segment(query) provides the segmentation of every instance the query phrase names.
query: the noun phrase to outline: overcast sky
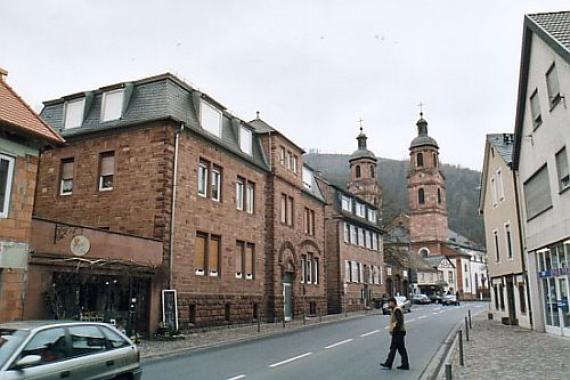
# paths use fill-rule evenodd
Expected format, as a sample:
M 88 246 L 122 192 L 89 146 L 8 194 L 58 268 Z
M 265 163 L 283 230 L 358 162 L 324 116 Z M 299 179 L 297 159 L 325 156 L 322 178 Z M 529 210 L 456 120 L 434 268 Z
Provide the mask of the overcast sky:
M 306 149 L 317 148 L 322 152 L 350 153 L 355 149 L 359 118 L 363 119 L 370 147 L 378 156 L 397 159 L 407 158 L 409 142 L 415 135 L 419 101 L 423 102 L 430 135 L 439 141 L 442 161 L 476 169 L 481 169 L 483 141 L 486 133 L 513 130 L 523 19 L 524 13 L 570 9 L 568 1 L 492 0 L 304 1 L 142 1 L 97 0 L 49 1 L 3 0 L 0 9 L 0 67 L 9 71 L 8 82 L 38 111 L 42 101 L 72 93 L 170 71 L 215 98 L 242 119 L 251 120 L 259 109 L 262 118 Z

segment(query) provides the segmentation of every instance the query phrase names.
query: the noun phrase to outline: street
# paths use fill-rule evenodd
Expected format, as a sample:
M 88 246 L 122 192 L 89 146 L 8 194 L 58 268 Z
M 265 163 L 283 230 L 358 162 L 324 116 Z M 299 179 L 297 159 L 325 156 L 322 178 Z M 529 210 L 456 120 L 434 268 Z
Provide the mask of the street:
M 415 379 L 419 377 L 453 326 L 463 319 L 469 308 L 474 314 L 487 309 L 487 303 L 463 303 L 459 306 L 421 305 L 414 305 L 411 313 L 406 314 L 407 335 L 406 340 L 411 367 L 411 371 L 401 371 L 394 368 L 400 363 L 397 355 L 393 371 L 380 370 L 379 363 L 386 358 L 390 340 L 387 330 L 389 316 L 370 315 L 362 318 L 295 331 L 288 334 L 244 343 L 227 347 L 151 361 L 143 364 L 143 378 L 147 380 L 158 379 L 162 380 L 175 379 L 218 379 L 225 380 L 250 379 L 297 379 L 303 378 L 326 379 L 366 379 L 388 377 L 398 379 Z

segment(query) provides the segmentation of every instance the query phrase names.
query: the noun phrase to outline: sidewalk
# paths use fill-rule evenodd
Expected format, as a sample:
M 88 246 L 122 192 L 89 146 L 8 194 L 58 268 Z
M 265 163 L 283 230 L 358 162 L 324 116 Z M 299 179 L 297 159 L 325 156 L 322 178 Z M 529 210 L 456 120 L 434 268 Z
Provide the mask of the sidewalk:
M 179 353 L 211 348 L 219 347 L 227 345 L 300 330 L 300 329 L 373 315 L 381 314 L 381 310 L 374 309 L 366 312 L 362 311 L 348 313 L 347 315 L 343 314 L 329 315 L 321 318 L 315 317 L 311 318 L 307 318 L 304 325 L 302 318 L 287 323 L 284 329 L 282 322 L 274 323 L 264 323 L 260 325 L 260 332 L 258 332 L 258 325 L 256 324 L 214 327 L 204 331 L 197 331 L 184 334 L 185 339 L 172 341 L 150 340 L 143 340 L 138 346 L 143 360 L 148 360 L 173 355 Z
M 512 379 L 525 380 L 547 379 L 552 380 L 570 380 L 570 340 L 544 333 L 539 333 L 514 326 L 506 326 L 496 321 L 487 320 L 487 313 L 481 313 L 473 318 L 473 328 L 470 332 L 470 342 L 464 341 L 465 367 L 460 367 L 457 346 L 453 358 L 453 379 L 467 380 L 494 379 L 508 380 Z

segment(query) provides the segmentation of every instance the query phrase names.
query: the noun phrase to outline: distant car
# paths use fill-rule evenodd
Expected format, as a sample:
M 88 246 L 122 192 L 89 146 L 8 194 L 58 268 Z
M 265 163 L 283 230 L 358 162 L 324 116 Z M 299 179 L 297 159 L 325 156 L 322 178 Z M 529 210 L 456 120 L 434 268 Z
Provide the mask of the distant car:
M 393 298 L 395 298 L 397 302 L 397 305 L 402 309 L 404 313 L 408 313 L 411 312 L 411 307 L 412 305 L 410 301 L 406 297 L 402 296 L 397 296 Z M 383 313 L 384 315 L 391 314 L 391 310 L 387 302 L 386 302 L 383 307 Z
M 429 297 L 432 303 L 441 303 L 442 301 L 442 297 L 440 295 L 436 294 L 431 294 Z
M 0 324 L 0 379 L 7 380 L 42 379 L 97 380 L 101 379 L 130 380 L 139 380 L 143 377 L 140 365 L 140 355 L 136 346 L 124 335 L 112 326 L 104 323 L 48 321 L 24 321 Z
M 412 297 L 412 303 L 417 304 L 429 304 L 432 302 L 428 296 L 424 294 L 417 294 Z
M 458 301 L 456 296 L 454 295 L 445 295 L 442 300 L 442 304 L 447 306 L 452 305 L 459 305 L 459 301 Z

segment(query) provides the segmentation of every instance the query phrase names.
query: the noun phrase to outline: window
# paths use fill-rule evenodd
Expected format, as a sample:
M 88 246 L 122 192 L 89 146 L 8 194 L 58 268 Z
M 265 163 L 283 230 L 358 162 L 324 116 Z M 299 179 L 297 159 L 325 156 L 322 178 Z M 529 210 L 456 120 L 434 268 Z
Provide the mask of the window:
M 438 158 L 436 153 L 432 153 L 433 164 L 437 169 L 438 165 Z
M 282 145 L 280 148 L 280 161 L 281 165 L 286 166 L 286 151 L 284 147 Z
M 371 223 L 375 223 L 377 222 L 376 211 L 377 210 L 368 209 L 367 213 L 368 215 L 368 221 L 373 222 Z
M 245 179 L 238 177 L 236 183 L 236 208 L 239 210 L 244 210 L 245 198 L 245 190 L 244 192 L 245 184 Z
M 207 197 L 208 175 L 209 171 L 208 166 L 209 168 L 209 163 L 201 160 L 199 164 L 198 173 L 198 194 L 203 197 Z
M 243 152 L 249 154 L 247 155 L 252 155 L 252 143 L 253 139 L 252 132 L 251 130 L 242 126 L 240 128 L 240 148 Z
M 114 181 L 115 157 L 114 152 L 100 153 L 99 176 L 99 191 L 108 191 L 113 189 Z
M 421 257 L 428 257 L 429 253 L 429 250 L 426 248 L 421 248 L 419 252 Z
M 500 306 L 501 310 L 505 310 L 504 294 L 503 290 L 504 286 L 501 284 L 499 287 L 499 292 Z
M 74 166 L 74 158 L 66 159 L 61 161 L 61 167 L 60 171 L 61 173 L 60 178 L 61 176 L 60 183 L 60 195 L 67 195 L 72 194 L 73 188 Z
M 505 224 L 505 233 L 507 252 L 508 258 L 511 259 L 513 258 L 512 237 L 511 234 L 511 229 L 510 224 Z
M 491 189 L 490 190 L 492 194 L 492 197 L 493 205 L 496 206 L 498 202 L 498 196 L 497 185 L 495 179 L 495 177 L 491 177 L 490 181 L 490 185 Z
M 280 211 L 281 217 L 281 223 L 285 224 L 289 226 L 293 226 L 294 206 L 294 199 L 286 194 L 281 194 L 281 207 Z
M 366 206 L 363 204 L 359 202 L 357 202 L 355 203 L 356 215 L 362 218 L 366 218 Z
M 305 167 L 303 167 L 302 170 L 302 174 L 303 184 L 305 188 L 310 189 L 312 188 L 313 179 L 313 175 L 311 171 Z
M 499 304 L 498 289 L 497 285 L 495 285 L 493 286 L 494 294 L 495 306 L 495 310 L 499 310 Z
M 65 331 L 63 328 L 52 328 L 36 333 L 26 345 L 22 351 L 19 358 L 22 358 L 29 355 L 37 355 L 41 357 L 41 362 L 36 365 L 42 365 L 57 362 L 68 358 Z
M 422 167 L 424 166 L 423 157 L 423 153 L 419 152 L 416 157 L 416 161 L 417 167 Z
M 244 266 L 245 246 L 245 242 L 241 241 L 237 241 L 236 245 L 235 266 L 235 277 L 238 278 L 244 278 Z
M 221 137 L 222 113 L 217 109 L 211 105 L 204 101 L 201 101 L 200 106 L 200 116 L 202 128 L 212 134 L 218 137 Z
M 379 250 L 378 249 L 378 235 L 376 233 L 372 233 L 372 249 L 375 251 Z
M 418 191 L 418 201 L 420 205 L 424 205 L 425 203 L 425 198 L 424 189 L 422 188 L 421 187 Z
M 285 162 L 286 168 L 290 170 L 292 166 L 292 153 L 290 151 L 286 151 L 285 160 Z
M 437 190 L 437 194 L 438 204 L 441 204 L 442 202 L 441 190 L 439 187 Z
M 211 189 L 211 194 L 212 200 L 219 202 L 221 199 L 221 179 L 222 177 L 221 172 L 221 168 L 217 167 L 218 166 L 213 166 L 212 171 L 212 175 L 211 182 L 212 180 Z
M 504 199 L 504 188 L 503 183 L 502 172 L 499 168 L 496 173 L 496 185 L 498 192 L 498 197 L 499 201 L 503 201 Z
M 530 99 L 530 104 L 531 114 L 533 121 L 534 129 L 538 128 L 542 123 L 542 119 L 541 115 L 540 104 L 537 90 L 535 90 L 531 96 Z
M 366 229 L 365 234 L 366 248 L 371 249 L 372 249 L 372 233 Z
M 118 89 L 104 93 L 102 98 L 101 115 L 101 122 L 105 122 L 120 119 L 122 115 L 124 89 Z
M 244 264 L 245 272 L 244 270 L 246 280 L 251 280 L 254 278 L 255 264 L 255 253 L 254 244 L 250 243 L 247 243 L 245 247 L 245 251 Z
M 0 218 L 4 218 L 8 217 L 10 205 L 11 192 L 13 179 L 14 167 L 15 162 L 14 158 L 6 155 L 0 154 Z
M 358 228 L 358 245 L 362 247 L 365 247 L 365 238 L 364 229 L 360 228 Z
M 360 178 L 361 176 L 361 170 L 360 165 L 356 165 L 355 170 L 355 174 L 356 178 Z
M 219 262 L 221 237 L 217 235 L 211 235 L 201 232 L 197 232 L 196 236 L 195 253 L 194 258 L 195 274 L 201 276 L 208 275 L 214 277 L 218 277 L 220 273 Z
M 291 168 L 294 173 L 297 173 L 297 171 L 298 157 L 296 155 L 292 155 L 292 163 Z
M 352 271 L 351 266 L 351 262 L 347 260 L 345 260 L 345 275 L 344 282 L 351 282 L 351 275 Z
M 522 314 L 526 314 L 526 302 L 525 291 L 525 287 L 524 283 L 519 283 L 518 286 L 519 297 L 520 303 L 520 310 Z
M 300 282 L 303 283 L 307 282 L 306 281 L 306 260 L 307 260 L 305 255 L 301 255 L 301 266 L 300 264 L 301 272 L 301 278 Z
M 311 284 L 312 283 L 313 275 L 313 254 L 308 254 L 306 261 L 306 265 L 307 265 L 305 273 L 306 275 L 306 282 L 307 284 Z
M 498 231 L 495 230 L 494 232 L 493 230 L 495 249 L 496 259 L 496 263 L 500 261 L 500 257 L 499 242 Z
M 255 190 L 255 184 L 253 183 L 248 181 L 246 187 L 246 212 L 250 214 L 254 214 Z
M 448 273 L 448 275 L 449 283 L 452 284 L 454 283 L 454 273 L 451 269 Z
M 313 284 L 318 284 L 319 282 L 319 260 L 318 258 L 314 258 L 313 261 Z
M 552 203 L 547 165 L 546 164 L 541 168 L 529 179 L 523 184 L 527 214 L 527 218 L 530 219 L 538 215 L 551 207 Z
M 71 339 L 71 356 L 76 357 L 85 356 L 104 351 L 106 350 L 106 338 L 97 326 L 89 326 L 75 326 L 69 327 L 69 332 Z
M 346 243 L 350 243 L 350 226 L 348 223 L 344 222 L 343 224 L 344 238 L 344 242 Z
M 561 97 L 560 92 L 560 88 L 555 63 L 553 63 L 547 72 L 546 75 L 547 90 L 551 107 L 553 107 L 560 101 Z
M 568 160 L 566 150 L 565 148 L 561 149 L 556 155 L 556 161 L 559 186 L 560 191 L 564 190 L 570 186 L 570 175 L 568 165 Z
M 309 235 L 314 235 L 315 233 L 315 213 L 314 211 L 307 208 L 305 208 L 304 217 L 304 221 L 305 233 Z
M 342 205 L 342 209 L 345 211 L 352 212 L 352 200 L 350 197 L 343 195 L 342 194 L 342 199 L 341 201 Z
M 79 127 L 83 124 L 84 111 L 85 99 L 83 98 L 78 99 L 70 100 L 66 102 L 64 107 L 65 109 L 64 129 L 69 129 Z
M 130 343 L 123 338 L 118 334 L 109 328 L 100 326 L 101 329 L 106 339 L 108 347 L 111 349 L 115 349 L 130 346 Z
M 350 225 L 351 237 L 351 243 L 356 245 L 357 243 L 358 245 L 358 230 L 356 226 L 352 225 Z
M 355 261 L 352 262 L 351 271 L 351 282 L 358 283 L 359 268 L 359 264 Z
M 369 167 L 370 175 L 371 178 L 375 178 L 375 167 L 374 165 L 370 165 Z

